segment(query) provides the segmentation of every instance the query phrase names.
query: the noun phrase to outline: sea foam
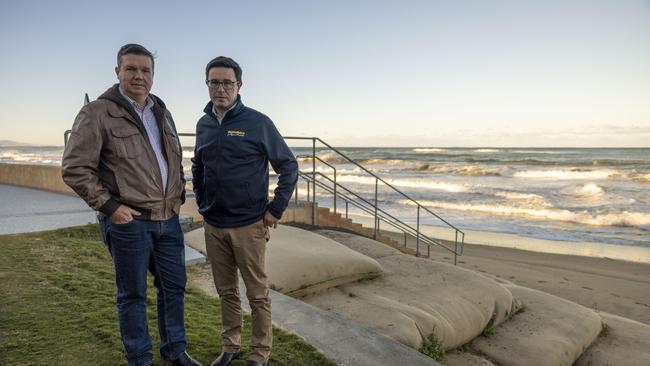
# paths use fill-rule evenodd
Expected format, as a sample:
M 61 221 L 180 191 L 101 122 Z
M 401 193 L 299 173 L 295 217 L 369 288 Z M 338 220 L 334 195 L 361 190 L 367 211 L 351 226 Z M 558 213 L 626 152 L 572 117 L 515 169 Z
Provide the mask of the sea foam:
M 619 177 L 622 175 L 619 171 L 613 170 L 591 170 L 569 169 L 565 169 L 563 170 L 528 170 L 514 173 L 513 177 L 517 178 L 538 179 L 570 180 L 576 180 L 603 179 Z
M 602 187 L 594 183 L 588 183 L 588 184 L 573 186 L 568 187 L 562 190 L 561 193 L 568 195 L 576 196 L 585 198 L 589 198 L 601 196 L 605 193 L 605 189 Z
M 467 191 L 467 187 L 457 184 L 443 182 L 439 182 L 427 180 L 407 179 L 383 179 L 388 183 L 396 187 L 407 188 L 418 188 L 429 189 L 438 191 L 453 192 L 463 192 Z M 342 182 L 362 184 L 370 184 L 375 185 L 376 179 L 371 176 L 347 175 L 342 175 L 337 178 L 337 182 Z M 382 185 L 380 181 L 380 186 Z
M 433 153 L 437 153 L 444 152 L 448 151 L 446 149 L 436 148 L 415 148 L 411 151 L 422 154 Z
M 461 166 L 435 165 L 426 163 L 418 165 L 416 169 L 419 171 L 430 171 L 434 173 L 443 174 L 455 174 L 473 176 L 479 176 L 486 175 L 499 176 L 500 174 L 499 170 L 495 168 L 485 168 L 475 165 Z
M 423 205 L 432 208 L 438 208 L 472 212 L 478 212 L 503 216 L 523 216 L 534 219 L 559 221 L 570 222 L 594 226 L 628 226 L 645 227 L 650 225 L 650 214 L 641 212 L 631 212 L 627 211 L 609 212 L 594 214 L 587 211 L 574 212 L 569 210 L 549 207 L 545 208 L 506 205 L 502 204 L 472 203 L 466 203 L 443 201 L 424 200 L 419 202 Z M 410 201 L 401 199 L 400 203 L 406 205 L 415 205 Z

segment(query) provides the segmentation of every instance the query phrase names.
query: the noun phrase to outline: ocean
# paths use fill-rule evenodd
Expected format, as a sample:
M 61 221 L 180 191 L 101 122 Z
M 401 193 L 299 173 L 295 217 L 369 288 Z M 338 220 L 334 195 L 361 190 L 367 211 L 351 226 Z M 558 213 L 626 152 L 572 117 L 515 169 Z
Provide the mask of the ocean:
M 339 148 L 340 151 L 460 229 L 511 233 L 534 238 L 580 242 L 593 242 L 633 246 L 650 247 L 650 148 L 592 148 L 378 148 Z M 318 148 L 317 153 L 320 158 L 337 168 L 337 182 L 356 192 L 369 201 L 374 201 L 375 179 L 330 150 Z M 59 165 L 63 149 L 59 147 L 0 147 L 0 163 L 18 163 Z M 380 184 L 379 207 L 399 218 L 408 221 L 415 221 L 416 207 L 412 202 Z M 293 148 L 303 171 L 312 171 L 311 148 Z M 332 196 L 317 190 L 317 199 L 322 205 L 332 206 Z M 190 174 L 191 148 L 185 148 L 184 153 L 186 172 Z M 333 178 L 332 169 L 319 162 L 316 170 Z M 423 215 L 421 224 L 440 226 L 431 216 Z M 304 199 L 305 187 L 301 181 L 300 194 Z M 344 202 L 338 201 L 338 211 L 344 210 Z

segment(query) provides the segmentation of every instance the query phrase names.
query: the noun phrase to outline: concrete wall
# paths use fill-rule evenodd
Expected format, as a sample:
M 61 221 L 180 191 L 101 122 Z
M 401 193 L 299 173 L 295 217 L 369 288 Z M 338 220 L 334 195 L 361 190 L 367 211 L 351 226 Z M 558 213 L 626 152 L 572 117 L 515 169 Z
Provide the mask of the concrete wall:
M 69 193 L 75 193 L 63 181 L 61 175 L 61 166 L 55 166 L 33 165 L 23 164 L 0 164 L 0 184 L 7 184 L 42 189 L 56 192 Z
M 20 164 L 6 164 L 0 163 L 0 184 L 6 184 L 34 188 L 63 193 L 74 194 L 74 191 L 65 184 L 61 177 L 61 166 L 55 166 L 36 165 Z M 294 206 L 293 201 L 284 214 L 281 222 L 311 223 L 311 204 Z M 181 215 L 189 216 L 193 217 L 194 221 L 202 221 L 202 216 L 198 213 L 198 209 L 195 201 L 193 197 L 188 197 L 185 204 L 181 208 Z M 191 184 L 189 181 L 187 189 L 191 191 Z

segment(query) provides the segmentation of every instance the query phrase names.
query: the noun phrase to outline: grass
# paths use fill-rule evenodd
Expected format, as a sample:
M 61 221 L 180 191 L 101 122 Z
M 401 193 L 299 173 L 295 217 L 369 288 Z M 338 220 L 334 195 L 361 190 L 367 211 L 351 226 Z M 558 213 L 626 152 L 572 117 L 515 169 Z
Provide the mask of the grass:
M 488 322 L 484 328 L 481 333 L 482 336 L 487 337 L 488 337 L 493 334 L 494 326 L 494 314 L 493 316 Z
M 435 327 L 431 334 L 425 339 L 423 344 L 419 351 L 424 354 L 428 356 L 434 360 L 442 364 L 446 364 L 446 354 L 441 341 L 435 334 Z
M 105 245 L 101 243 L 97 224 L 38 233 L 0 236 L 0 338 L 0 365 L 79 365 L 83 364 L 104 365 L 126 365 L 122 350 L 114 298 L 115 290 L 112 261 Z M 207 365 L 220 353 L 220 309 L 218 300 L 209 297 L 199 290 L 188 287 L 186 295 L 186 322 L 188 349 L 192 356 Z M 278 329 L 274 329 L 274 350 L 269 364 L 276 366 L 284 365 L 327 366 L 335 364 L 298 337 Z M 161 364 L 159 357 L 155 302 L 156 295 L 150 278 L 148 296 L 148 314 L 155 363 Z M 250 352 L 248 345 L 251 333 L 251 316 L 246 316 L 241 345 L 246 357 L 231 364 L 235 366 L 244 366 Z

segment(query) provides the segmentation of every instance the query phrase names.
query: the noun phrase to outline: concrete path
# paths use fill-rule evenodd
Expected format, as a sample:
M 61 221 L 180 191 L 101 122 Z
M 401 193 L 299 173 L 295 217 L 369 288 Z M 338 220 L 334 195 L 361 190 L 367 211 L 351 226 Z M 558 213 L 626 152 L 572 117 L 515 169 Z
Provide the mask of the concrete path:
M 0 184 L 0 234 L 10 234 L 43 231 L 67 227 L 78 226 L 97 222 L 95 212 L 87 206 L 85 202 L 76 196 L 50 192 L 29 188 Z M 205 261 L 205 256 L 185 245 L 186 264 L 190 264 Z
M 437 362 L 413 349 L 363 326 L 339 317 L 334 314 L 285 295 L 276 291 L 270 290 L 273 310 L 273 322 L 280 327 L 300 336 L 327 356 L 342 366 L 394 366 L 398 365 L 421 366 L 441 366 Z M 245 288 L 241 288 L 241 293 L 245 293 Z M 245 295 L 243 301 L 247 302 Z
M 96 222 L 95 213 L 78 197 L 28 188 L 6 185 L 0 185 L 0 223 L 0 234 L 8 234 L 41 231 L 73 226 L 83 225 Z

